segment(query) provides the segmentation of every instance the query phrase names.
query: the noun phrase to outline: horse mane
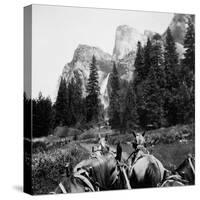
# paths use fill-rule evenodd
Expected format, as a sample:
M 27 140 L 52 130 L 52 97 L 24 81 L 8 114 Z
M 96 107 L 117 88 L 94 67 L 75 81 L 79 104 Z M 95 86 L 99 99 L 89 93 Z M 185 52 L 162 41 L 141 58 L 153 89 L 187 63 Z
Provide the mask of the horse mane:
M 155 163 L 150 163 L 145 173 L 144 179 L 145 181 L 145 186 L 148 187 L 156 187 L 159 185 L 157 185 L 161 180 L 161 174 L 159 170 L 157 170 L 157 167 Z
M 116 178 L 117 176 L 117 163 L 115 159 L 112 154 L 108 153 L 108 154 L 100 156 L 93 157 L 89 159 L 85 160 L 78 164 L 75 168 L 76 169 L 74 173 L 79 173 L 79 170 L 85 170 L 89 175 L 92 180 L 100 185 L 100 187 L 104 188 L 109 189 L 112 184 Z

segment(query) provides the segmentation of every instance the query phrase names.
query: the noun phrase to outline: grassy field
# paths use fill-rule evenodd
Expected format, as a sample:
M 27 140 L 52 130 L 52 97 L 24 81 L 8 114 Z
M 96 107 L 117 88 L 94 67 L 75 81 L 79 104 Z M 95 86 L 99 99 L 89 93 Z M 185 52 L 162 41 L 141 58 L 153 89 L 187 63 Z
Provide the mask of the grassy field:
M 189 153 L 193 155 L 194 155 L 195 151 L 194 142 L 191 140 L 183 143 L 178 141 L 174 143 L 168 144 L 160 144 L 147 147 L 147 148 L 151 154 L 153 154 L 156 158 L 160 160 L 167 169 L 172 170 L 176 168 L 177 166 L 181 164 L 181 163 L 186 157 Z M 123 144 L 122 145 L 122 149 L 129 155 L 133 152 L 131 145 Z
M 32 159 L 32 173 L 33 193 L 36 194 L 46 194 L 52 191 L 54 191 L 62 179 L 64 175 L 65 171 L 65 166 L 67 162 L 70 162 L 73 168 L 76 164 L 77 164 L 84 159 L 86 159 L 89 157 L 89 153 L 83 148 L 78 144 L 74 142 L 72 142 L 60 148 L 52 148 L 49 150 L 41 152 L 35 153 L 33 154 Z
M 132 152 L 131 142 L 133 139 L 133 135 L 129 134 L 120 135 L 120 133 L 107 129 L 90 129 L 81 134 L 74 142 L 73 137 L 62 139 L 52 136 L 40 139 L 35 139 L 33 147 L 32 166 L 32 172 L 33 190 L 34 194 L 46 194 L 54 190 L 62 179 L 64 173 L 66 162 L 70 162 L 74 166 L 82 160 L 88 158 L 91 152 L 92 146 L 95 146 L 98 140 L 99 135 L 103 136 L 108 135 L 108 141 L 112 150 L 115 150 L 117 141 L 121 141 L 123 152 L 123 156 L 127 158 Z M 147 143 L 147 147 L 151 154 L 160 160 L 167 169 L 175 169 L 184 159 L 188 153 L 195 154 L 194 137 L 194 125 L 183 125 L 181 126 L 177 126 L 148 131 L 146 132 L 145 137 Z
M 194 155 L 195 151 L 194 141 L 190 140 L 191 141 L 183 142 L 177 142 L 170 144 L 163 144 L 165 145 L 160 144 L 149 148 L 149 149 L 151 153 L 152 154 L 161 161 L 166 168 L 171 170 L 175 169 L 178 165 L 180 165 L 182 161 L 186 158 L 188 154 L 190 154 Z
M 173 127 L 167 128 L 163 128 L 155 130 L 147 131 L 145 135 L 145 139 L 147 143 L 147 148 L 151 154 L 153 154 L 156 158 L 160 160 L 167 169 L 172 170 L 176 168 L 185 159 L 188 154 L 190 154 L 194 155 L 195 153 L 195 142 L 194 125 L 179 125 Z M 121 142 L 123 151 L 129 155 L 133 152 L 132 145 L 129 143 L 133 140 L 133 136 L 130 134 L 127 134 L 123 135 L 116 135 L 110 136 L 109 141 L 114 147 L 118 140 L 119 141 Z

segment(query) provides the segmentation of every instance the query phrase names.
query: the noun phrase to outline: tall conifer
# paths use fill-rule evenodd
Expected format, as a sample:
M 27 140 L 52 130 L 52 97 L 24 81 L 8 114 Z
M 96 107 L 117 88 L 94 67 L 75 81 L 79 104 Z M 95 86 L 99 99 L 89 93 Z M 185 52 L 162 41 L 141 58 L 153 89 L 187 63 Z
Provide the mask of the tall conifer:
M 96 59 L 94 55 L 92 58 L 92 62 L 90 66 L 90 73 L 86 89 L 87 94 L 86 99 L 86 111 L 87 115 L 86 117 L 88 122 L 93 120 L 98 121 L 99 109 L 99 105 L 100 103 L 99 98 L 99 94 L 100 90 L 98 80 L 98 75 L 96 63 Z
M 189 18 L 188 19 L 188 25 L 187 30 L 184 41 L 184 47 L 186 50 L 184 56 L 182 70 L 182 72 L 184 87 L 186 89 L 186 93 L 189 95 L 187 101 L 187 103 L 185 109 L 184 121 L 194 121 L 195 107 L 195 28 L 193 23 L 192 22 L 191 17 Z
M 165 44 L 165 54 L 164 52 L 165 64 L 165 101 L 164 105 L 165 115 L 167 119 L 168 123 L 168 125 L 173 125 L 178 123 L 178 119 L 177 115 L 178 111 L 177 102 L 178 95 L 177 94 L 180 86 L 179 85 L 179 70 L 178 59 L 178 55 L 176 51 L 176 46 L 173 37 L 169 28 L 168 27 L 167 32 Z
M 58 126 L 59 125 L 68 125 L 68 100 L 67 87 L 66 80 L 62 77 L 61 76 L 60 83 L 56 100 L 54 108 L 55 108 L 55 122 L 54 127 Z
M 109 112 L 108 110 L 109 116 L 109 123 L 113 129 L 118 129 L 120 126 L 120 108 L 119 95 L 120 85 L 118 72 L 115 63 L 113 63 L 113 69 L 112 71 L 110 83 L 111 87 L 110 101 L 109 108 Z

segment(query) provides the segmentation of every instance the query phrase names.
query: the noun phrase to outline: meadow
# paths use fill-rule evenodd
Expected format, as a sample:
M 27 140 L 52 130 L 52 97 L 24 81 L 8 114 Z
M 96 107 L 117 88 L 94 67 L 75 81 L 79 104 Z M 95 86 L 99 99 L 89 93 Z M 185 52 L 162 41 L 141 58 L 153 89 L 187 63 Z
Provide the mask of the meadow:
M 116 148 L 116 143 L 120 140 L 125 157 L 131 154 L 133 150 L 130 142 L 133 140 L 133 135 L 129 133 L 123 134 L 123 135 L 118 132 L 110 130 L 109 128 L 101 128 L 103 129 L 93 128 L 85 131 L 77 137 L 70 136 L 65 138 L 60 138 L 53 136 L 49 136 L 45 138 L 35 139 L 33 142 L 32 169 L 33 194 L 43 194 L 48 193 L 54 190 L 65 175 L 65 166 L 67 162 L 71 162 L 72 168 L 82 160 L 89 158 L 93 146 L 97 145 L 99 135 L 103 136 L 108 135 L 108 142 L 112 150 Z M 147 147 L 151 154 L 152 154 L 160 160 L 166 168 L 171 170 L 176 168 L 184 159 L 187 155 L 189 153 L 194 155 L 195 151 L 194 138 L 195 140 L 194 131 L 194 124 L 190 125 L 179 125 L 168 128 L 164 128 L 148 131 L 146 132 L 145 137 L 147 143 Z

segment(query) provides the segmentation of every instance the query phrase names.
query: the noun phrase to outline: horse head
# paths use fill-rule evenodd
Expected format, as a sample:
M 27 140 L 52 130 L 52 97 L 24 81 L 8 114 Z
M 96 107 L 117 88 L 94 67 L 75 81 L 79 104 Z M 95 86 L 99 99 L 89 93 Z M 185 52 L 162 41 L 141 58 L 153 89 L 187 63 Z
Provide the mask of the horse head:
M 176 172 L 185 180 L 191 185 L 193 185 L 195 180 L 195 161 L 193 157 L 189 154 L 185 160 L 181 163 L 175 171 Z
M 146 147 L 146 144 L 144 136 L 145 135 L 145 131 L 142 133 L 137 132 L 137 133 L 134 131 L 132 131 L 132 133 L 134 137 L 132 144 L 132 146 L 134 150 L 135 151 L 131 154 L 133 155 L 132 158 L 132 163 L 133 163 L 140 157 L 141 157 L 146 154 L 149 154 L 149 152 Z
M 134 136 L 135 141 L 135 145 L 141 145 L 145 146 L 145 141 L 144 134 L 145 136 L 145 131 L 141 133 L 137 132 L 137 133 L 134 131 L 132 131 L 132 135 Z

